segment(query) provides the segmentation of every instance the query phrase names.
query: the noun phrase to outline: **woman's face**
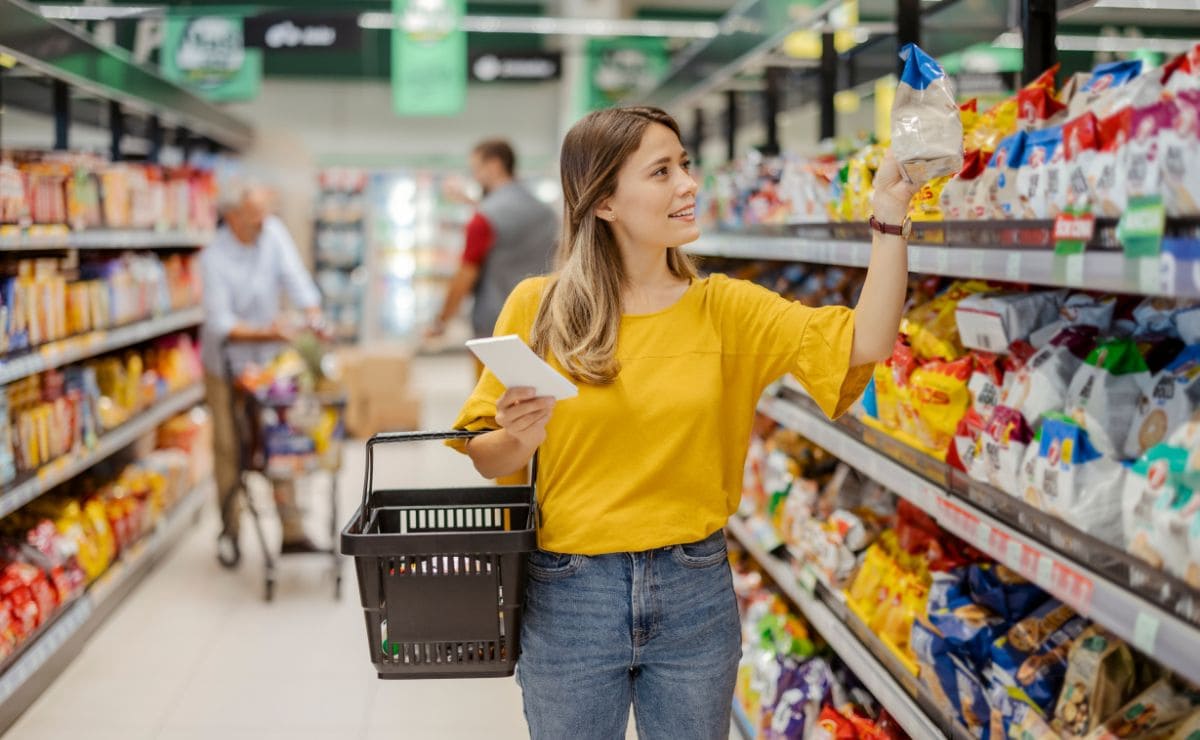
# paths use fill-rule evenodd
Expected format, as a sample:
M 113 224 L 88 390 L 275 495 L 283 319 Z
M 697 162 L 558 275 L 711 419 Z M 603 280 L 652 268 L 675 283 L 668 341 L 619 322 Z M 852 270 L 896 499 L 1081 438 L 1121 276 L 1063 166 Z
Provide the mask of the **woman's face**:
M 695 201 L 697 185 L 690 172 L 690 160 L 677 135 L 664 125 L 654 123 L 647 128 L 638 149 L 630 155 L 619 170 L 615 193 L 596 209 L 597 216 L 610 222 L 619 243 L 642 247 L 665 248 L 679 247 L 696 240 L 701 234 L 695 222 Z

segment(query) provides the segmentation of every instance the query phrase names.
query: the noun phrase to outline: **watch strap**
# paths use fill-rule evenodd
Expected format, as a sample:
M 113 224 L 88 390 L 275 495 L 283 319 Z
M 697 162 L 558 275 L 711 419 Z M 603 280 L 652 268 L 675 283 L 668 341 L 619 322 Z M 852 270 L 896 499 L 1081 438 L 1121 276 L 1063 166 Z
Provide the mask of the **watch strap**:
M 904 224 L 898 225 L 887 224 L 878 220 L 873 214 L 869 220 L 869 224 L 872 229 L 881 233 L 899 236 L 904 235 Z

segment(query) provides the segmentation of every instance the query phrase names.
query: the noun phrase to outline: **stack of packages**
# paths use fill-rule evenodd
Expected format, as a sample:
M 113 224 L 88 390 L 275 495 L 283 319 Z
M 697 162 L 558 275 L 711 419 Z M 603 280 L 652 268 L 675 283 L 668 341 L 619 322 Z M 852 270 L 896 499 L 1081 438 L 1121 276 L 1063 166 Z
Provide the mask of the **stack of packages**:
M 917 306 L 906 314 L 894 356 L 879 366 L 859 412 L 865 422 L 1057 517 L 1106 542 L 1124 542 L 1130 551 L 1194 585 L 1200 585 L 1200 499 L 1192 496 L 1200 467 L 1200 428 L 1190 420 L 1200 405 L 1200 336 L 1195 326 L 1200 307 L 1157 298 L 1123 299 L 1062 291 L 1018 291 L 975 281 L 953 283 L 928 301 L 917 284 Z
M 919 675 L 941 710 L 959 721 L 974 737 L 1035 739 L 1188 738 L 1200 721 L 1200 695 L 1195 688 L 1161 671 L 1112 634 L 1086 620 L 1000 564 L 978 563 L 932 574 L 927 609 L 913 625 L 910 644 L 919 662 Z
M 0 661 L 8 657 L 40 627 L 76 598 L 111 566 L 117 556 L 147 534 L 192 486 L 187 451 L 163 447 L 149 452 L 131 464 L 106 463 L 0 520 Z M 177 429 L 189 423 L 184 418 L 175 422 Z
M 1056 66 L 1011 97 L 981 114 L 972 100 L 959 107 L 965 156 L 954 173 L 913 181 L 924 184 L 909 213 L 914 220 L 1051 219 L 1068 208 L 1109 217 L 1119 217 L 1133 196 L 1161 196 L 1169 216 L 1200 215 L 1200 176 L 1196 168 L 1183 166 L 1200 155 L 1200 46 L 1159 68 L 1147 68 L 1138 60 L 1110 63 L 1071 78 L 1060 90 L 1055 91 Z M 834 221 L 863 221 L 869 216 L 872 180 L 887 147 L 874 144 L 850 157 L 835 181 L 829 214 Z M 935 62 L 922 60 L 916 69 L 921 82 L 939 79 Z M 903 126 L 893 112 L 893 151 L 902 146 Z M 902 79 L 899 94 L 905 92 L 907 79 Z
M 181 334 L 162 339 L 143 349 L 94 359 L 82 364 L 29 376 L 6 386 L 0 398 L 0 483 L 10 482 L 19 473 L 32 471 L 58 458 L 94 448 L 102 432 L 120 425 L 161 398 L 197 382 L 202 377 L 198 350 L 188 335 Z
M 978 738 L 1156 738 L 1185 740 L 1200 724 L 1200 693 L 1137 656 L 1131 648 L 1004 566 L 992 562 L 958 538 L 942 530 L 931 517 L 903 499 L 889 504 L 890 493 L 852 478 L 843 465 L 831 469 L 825 451 L 761 418 L 747 463 L 742 512 L 767 517 L 802 567 L 816 568 L 832 587 L 844 587 L 847 606 L 926 687 L 939 709 Z M 746 667 L 753 675 L 774 680 L 781 674 L 754 668 L 756 660 L 765 660 L 753 641 L 764 637 L 763 646 L 777 645 L 781 633 L 791 658 L 799 663 L 813 653 L 811 647 L 777 605 L 757 616 L 776 615 L 747 636 Z M 859 506 L 839 509 L 854 500 Z
M 32 348 L 44 343 L 80 334 L 118 326 L 200 304 L 201 286 L 196 255 L 175 254 L 162 257 L 152 254 L 128 254 L 112 259 L 86 262 L 78 268 L 78 279 L 70 277 L 57 258 L 19 260 L 5 265 L 6 274 L 0 277 L 0 352 L 13 352 Z
M 14 160 L 0 160 L 0 235 L 27 229 L 33 234 L 54 231 L 46 227 L 77 230 L 105 228 L 122 229 L 211 231 L 216 227 L 215 181 L 211 173 L 187 167 L 169 168 L 143 163 L 109 163 L 91 155 L 50 153 L 28 153 Z
M 697 220 L 702 227 L 735 229 L 745 226 L 826 221 L 832 184 L 837 175 L 839 165 L 835 156 L 809 158 L 786 154 L 773 158 L 765 158 L 757 152 L 752 152 L 749 156 L 703 176 L 703 186 L 697 194 Z
M 743 657 L 740 663 L 735 698 L 745 710 L 757 738 L 772 740 L 898 740 L 908 737 L 857 680 L 828 650 L 816 644 L 806 624 L 791 612 L 781 596 L 764 587 L 762 574 L 734 554 L 734 581 L 743 619 Z

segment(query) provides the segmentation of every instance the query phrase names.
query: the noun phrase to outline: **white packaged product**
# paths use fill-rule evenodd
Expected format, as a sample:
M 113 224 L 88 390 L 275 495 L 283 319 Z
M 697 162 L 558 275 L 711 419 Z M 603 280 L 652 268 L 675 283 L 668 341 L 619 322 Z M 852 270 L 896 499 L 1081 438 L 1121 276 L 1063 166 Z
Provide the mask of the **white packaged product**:
M 1041 428 L 1036 458 L 1032 461 L 1032 473 L 1025 492 L 1027 502 L 1098 538 L 1113 542 L 1119 542 L 1123 536 L 1121 496 L 1126 470 L 1119 462 L 1103 455 L 1090 443 L 1088 435 L 1081 427 L 1062 417 L 1056 415 L 1046 419 Z
M 1055 320 L 1066 295 L 1064 291 L 1027 293 L 994 293 L 970 295 L 960 301 L 956 308 L 956 320 L 961 342 L 965 347 L 993 352 L 1004 352 L 1014 341 L 1027 339 L 1033 331 Z
M 1058 320 L 1045 325 L 1031 333 L 1029 340 L 1032 346 L 1040 350 L 1064 329 L 1073 326 L 1093 326 L 1101 335 L 1110 332 L 1116 305 L 1116 299 L 1111 297 L 1100 300 L 1086 294 L 1073 294 L 1067 298 L 1060 308 Z
M 1002 404 L 1020 412 L 1031 427 L 1036 430 L 1043 415 L 1063 410 L 1069 386 L 1087 356 L 1095 346 L 1097 331 L 1095 327 L 1080 326 L 1065 328 L 1048 344 L 1037 352 L 1022 368 L 1006 377 Z
M 1073 119 L 1090 111 L 1095 111 L 1101 108 L 1101 102 L 1104 98 L 1112 96 L 1115 89 L 1125 85 L 1142 73 L 1142 62 L 1138 60 L 1128 60 L 1101 65 L 1094 69 L 1084 84 L 1079 88 L 1078 92 L 1073 92 L 1069 101 L 1068 119 Z M 1109 102 L 1102 106 L 1106 110 L 1117 110 Z M 1108 113 L 1095 113 L 1099 118 Z
M 1057 215 L 1054 194 L 1059 187 L 1058 179 L 1062 176 L 1063 152 L 1061 125 L 1028 133 L 1022 158 L 1017 175 L 1017 189 L 1022 217 L 1032 219 L 1047 219 Z M 1049 182 L 1052 172 L 1055 182 Z M 1052 171 L 1051 163 L 1057 164 Z M 1057 151 L 1058 162 L 1054 163 Z
M 959 172 L 963 165 L 963 132 L 959 109 L 948 78 L 940 65 L 915 44 L 907 44 L 900 53 L 904 68 L 893 102 L 891 130 L 892 136 L 891 148 L 907 180 L 919 185 L 939 177 Z
M 1130 459 L 1138 457 L 1154 446 L 1160 443 L 1200 411 L 1200 345 L 1189 345 L 1165 368 L 1153 377 L 1149 389 L 1140 398 L 1131 432 L 1127 438 L 1123 456 Z
M 1176 109 L 1175 103 L 1159 102 L 1133 111 L 1132 124 L 1132 136 L 1124 148 L 1123 155 L 1127 171 L 1127 197 L 1151 196 L 1161 195 L 1163 191 L 1164 148 L 1161 139 L 1161 133 L 1170 128 L 1173 114 Z
M 1068 389 L 1064 411 L 1089 433 L 1092 444 L 1102 453 L 1117 459 L 1121 457 L 1131 431 L 1139 399 L 1150 390 L 1151 373 L 1136 343 L 1126 338 L 1100 342 L 1077 372 Z
M 1169 216 L 1179 217 L 1200 214 L 1200 168 L 1194 165 L 1200 159 L 1200 91 L 1187 91 L 1179 94 L 1171 104 L 1175 107 L 1170 126 L 1160 132 L 1160 143 L 1163 149 L 1163 189 L 1164 205 Z

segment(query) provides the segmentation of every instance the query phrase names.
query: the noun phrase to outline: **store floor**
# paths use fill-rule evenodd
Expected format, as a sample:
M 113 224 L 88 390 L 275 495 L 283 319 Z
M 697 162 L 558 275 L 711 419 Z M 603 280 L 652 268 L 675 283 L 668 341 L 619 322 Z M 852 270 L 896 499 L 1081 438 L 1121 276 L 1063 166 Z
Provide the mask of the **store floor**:
M 244 560 L 238 572 L 223 572 L 215 561 L 216 507 L 208 507 L 199 523 L 102 626 L 88 647 L 4 737 L 25 740 L 278 740 L 514 739 L 527 737 L 518 688 L 513 680 L 378 681 L 370 667 L 352 565 L 344 564 L 345 591 L 340 602 L 334 602 L 328 563 L 324 558 L 283 561 L 274 603 L 263 603 L 261 559 L 253 542 L 243 533 Z M 446 428 L 474 380 L 466 357 L 422 358 L 414 368 L 413 387 L 426 399 L 425 428 Z M 382 449 L 378 466 L 385 481 L 400 470 L 417 480 L 444 486 L 475 479 L 473 471 L 455 453 L 435 447 Z M 360 444 L 346 451 L 341 479 L 339 527 L 356 505 L 361 492 L 364 455 Z M 329 523 L 327 500 L 316 480 L 310 491 L 309 527 L 315 535 Z

